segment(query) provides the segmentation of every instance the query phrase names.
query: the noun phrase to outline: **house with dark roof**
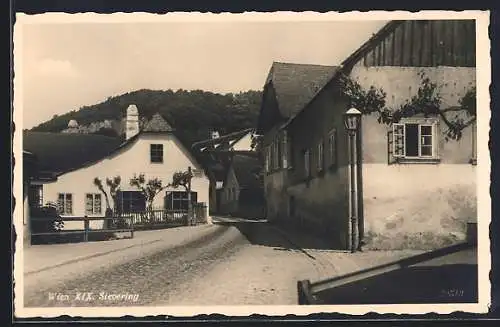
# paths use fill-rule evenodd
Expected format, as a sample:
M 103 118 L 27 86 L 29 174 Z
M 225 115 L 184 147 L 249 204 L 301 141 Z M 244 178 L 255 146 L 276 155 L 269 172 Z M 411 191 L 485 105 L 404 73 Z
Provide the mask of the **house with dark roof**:
M 93 217 L 104 217 L 107 204 L 103 195 L 93 182 L 96 177 L 103 181 L 120 175 L 121 181 L 116 203 L 109 197 L 110 207 L 124 213 L 145 210 L 146 205 L 143 193 L 129 182 L 135 175 L 144 174 L 146 180 L 157 178 L 166 186 L 171 182 L 174 173 L 187 171 L 190 166 L 193 172 L 192 187 L 192 201 L 209 205 L 209 181 L 202 166 L 189 149 L 185 148 L 175 135 L 175 130 L 160 114 L 156 114 L 139 129 L 139 110 L 133 105 L 127 109 L 126 128 L 126 140 L 98 135 L 75 133 L 44 133 L 27 131 L 23 133 L 23 150 L 33 153 L 37 161 L 38 177 L 30 182 L 29 193 L 31 205 L 41 205 L 51 202 L 57 203 L 61 216 Z M 168 187 L 155 197 L 153 204 L 154 208 L 179 209 L 187 208 L 187 195 L 182 188 L 174 188 Z M 80 228 L 84 226 L 68 226 L 79 222 L 65 222 L 65 228 Z M 94 223 L 102 225 L 102 220 Z
M 256 153 L 252 147 L 252 138 L 256 130 L 249 128 L 220 136 L 218 133 L 213 133 L 211 138 L 197 142 L 192 145 L 193 150 L 198 154 L 207 170 L 211 182 L 210 191 L 210 208 L 214 214 L 223 214 L 228 212 L 227 205 L 224 209 L 222 203 L 226 197 L 224 194 L 225 182 L 235 154 L 246 154 L 251 157 L 255 157 Z
M 261 177 L 261 173 L 262 165 L 256 153 L 241 153 L 235 152 L 231 159 L 220 195 L 220 213 L 241 218 L 254 219 L 261 219 L 265 218 L 265 203 L 263 189 L 263 181 Z
M 262 135 L 265 160 L 264 188 L 267 206 L 267 219 L 313 233 L 330 241 L 332 248 L 357 250 L 361 247 L 393 249 L 409 247 L 423 249 L 435 248 L 465 239 L 467 221 L 476 219 L 476 140 L 475 117 L 464 103 L 468 95 L 475 94 L 476 77 L 475 56 L 475 20 L 410 20 L 389 22 L 337 67 L 273 63 L 263 90 L 263 99 L 256 133 Z M 363 114 L 353 148 L 354 162 L 349 159 L 350 148 L 343 115 L 353 106 Z M 353 164 L 356 178 L 351 182 L 350 165 Z M 459 137 L 452 132 L 460 123 Z

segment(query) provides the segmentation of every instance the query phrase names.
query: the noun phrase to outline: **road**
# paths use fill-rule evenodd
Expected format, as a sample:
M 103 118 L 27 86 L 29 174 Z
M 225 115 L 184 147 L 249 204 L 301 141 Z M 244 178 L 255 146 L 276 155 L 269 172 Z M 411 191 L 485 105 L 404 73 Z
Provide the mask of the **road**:
M 337 276 L 386 263 L 409 255 L 408 251 L 344 253 L 326 250 L 318 246 L 306 252 L 294 246 L 280 233 L 266 222 L 255 222 L 238 219 L 219 219 L 214 225 L 196 229 L 185 227 L 162 234 L 171 242 L 151 242 L 118 252 L 24 274 L 24 307 L 105 306 L 159 306 L 182 305 L 297 305 L 297 281 L 307 279 L 312 281 Z M 318 294 L 327 304 L 389 303 L 435 302 L 473 302 L 477 296 L 477 258 L 477 254 L 469 251 L 449 256 L 407 269 L 372 278 Z M 179 233 L 193 233 L 188 242 L 180 244 L 174 238 Z
M 115 264 L 95 263 L 95 269 L 84 268 L 89 272 L 79 273 L 80 267 L 78 263 L 59 269 L 73 269 L 75 275 L 58 282 L 58 269 L 53 269 L 49 278 L 33 274 L 25 278 L 25 291 L 24 302 L 26 307 L 83 306 L 138 306 L 142 305 L 267 304 L 296 304 L 296 285 L 297 280 L 311 275 L 311 260 L 303 253 L 294 249 L 281 235 L 265 223 L 235 221 L 214 226 L 214 232 L 203 236 L 180 248 L 176 247 L 161 248 L 129 261 L 119 261 Z M 81 265 L 92 265 L 93 258 Z

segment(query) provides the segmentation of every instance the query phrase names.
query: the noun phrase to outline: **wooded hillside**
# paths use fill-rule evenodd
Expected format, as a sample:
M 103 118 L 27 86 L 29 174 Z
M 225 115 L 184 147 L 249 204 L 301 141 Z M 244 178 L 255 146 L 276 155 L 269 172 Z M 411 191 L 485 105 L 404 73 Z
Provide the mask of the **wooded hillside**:
M 124 118 L 126 110 L 129 105 L 134 104 L 138 107 L 141 118 L 149 119 L 154 113 L 158 112 L 163 115 L 176 130 L 176 134 L 181 138 L 183 142 L 188 144 L 208 138 L 210 130 L 217 129 L 221 135 L 243 129 L 255 127 L 260 108 L 261 96 L 261 91 L 250 91 L 237 93 L 219 94 L 200 90 L 188 91 L 180 89 L 176 91 L 170 90 L 148 90 L 144 89 L 109 98 L 101 103 L 83 107 L 78 110 L 73 110 L 63 115 L 55 115 L 52 119 L 34 127 L 31 131 L 50 132 L 60 132 L 66 129 L 70 120 L 75 119 L 81 127 L 106 120 L 118 122 Z M 102 129 L 101 133 L 110 136 L 115 132 L 120 135 L 119 129 L 112 130 Z

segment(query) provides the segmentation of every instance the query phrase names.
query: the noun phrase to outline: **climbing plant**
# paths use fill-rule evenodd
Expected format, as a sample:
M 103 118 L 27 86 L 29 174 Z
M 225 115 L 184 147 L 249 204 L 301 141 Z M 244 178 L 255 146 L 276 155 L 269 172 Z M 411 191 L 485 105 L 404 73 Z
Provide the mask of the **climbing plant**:
M 381 88 L 377 88 L 373 85 L 366 91 L 357 81 L 353 80 L 347 75 L 342 75 L 340 79 L 342 92 L 349 100 L 351 106 L 358 108 L 364 114 L 378 113 L 377 119 L 379 123 L 388 124 L 397 123 L 403 118 L 411 117 L 421 113 L 426 117 L 433 115 L 439 115 L 448 128 L 444 132 L 446 140 L 459 140 L 462 136 L 462 131 L 476 120 L 476 88 L 474 87 L 467 91 L 465 95 L 459 100 L 459 106 L 445 108 L 441 108 L 441 97 L 437 83 L 432 82 L 423 72 L 419 72 L 419 76 L 421 80 L 420 85 L 415 95 L 399 106 L 394 108 L 388 108 L 386 105 L 386 92 Z M 454 117 L 448 117 L 447 113 L 453 111 L 457 113 Z M 458 113 L 463 111 L 467 112 L 467 119 Z

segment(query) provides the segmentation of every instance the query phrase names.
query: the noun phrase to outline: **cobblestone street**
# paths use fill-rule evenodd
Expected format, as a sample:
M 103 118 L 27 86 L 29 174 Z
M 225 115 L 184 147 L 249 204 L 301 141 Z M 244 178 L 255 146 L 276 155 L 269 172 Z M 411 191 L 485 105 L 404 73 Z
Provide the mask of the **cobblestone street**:
M 228 225 L 215 225 L 213 233 L 207 233 L 183 246 L 163 249 L 156 247 L 142 257 L 137 256 L 128 262 L 122 259 L 114 263 L 111 259 L 107 265 L 102 263 L 102 259 L 92 258 L 81 264 L 88 266 L 95 260 L 95 268 L 85 268 L 86 273 L 78 273 L 79 264 L 75 263 L 71 265 L 74 270 L 73 275 L 60 282 L 56 282 L 59 272 L 67 275 L 69 267 L 54 268 L 50 273 L 51 280 L 41 275 L 45 272 L 31 274 L 25 277 L 25 307 L 78 306 L 108 306 L 166 304 L 170 305 L 189 304 L 290 304 L 296 303 L 296 280 L 301 276 L 307 276 L 309 268 L 308 259 L 302 252 L 256 245 L 252 245 L 249 241 L 236 227 Z M 262 238 L 273 238 L 280 242 L 287 242 L 271 229 L 260 224 L 259 228 L 252 230 Z
M 403 252 L 377 252 L 354 255 L 337 251 L 310 249 L 306 251 L 294 244 L 274 227 L 266 222 L 223 219 L 211 226 L 185 227 L 155 232 L 154 238 L 162 237 L 167 240 L 146 241 L 146 237 L 137 247 L 129 246 L 123 250 L 37 271 L 25 272 L 24 285 L 25 293 L 24 302 L 26 307 L 102 306 L 187 305 L 278 305 L 297 304 L 297 281 L 303 279 L 315 280 L 346 273 L 365 267 L 387 262 L 413 253 Z

